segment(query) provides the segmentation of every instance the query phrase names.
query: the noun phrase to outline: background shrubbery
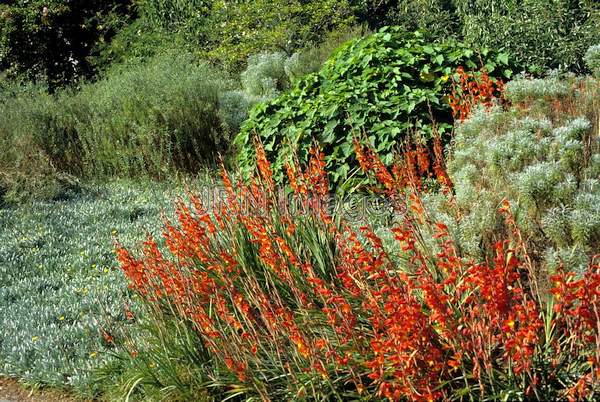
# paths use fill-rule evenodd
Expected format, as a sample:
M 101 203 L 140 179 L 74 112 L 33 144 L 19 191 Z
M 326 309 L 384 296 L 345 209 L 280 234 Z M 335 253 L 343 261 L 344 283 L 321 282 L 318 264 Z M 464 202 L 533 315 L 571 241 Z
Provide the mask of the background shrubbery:
M 236 72 L 242 71 L 249 56 L 263 52 L 283 52 L 288 56 L 300 48 L 318 46 L 331 31 L 344 31 L 356 23 L 354 8 L 349 1 L 296 1 L 283 1 L 259 0 L 230 2 L 217 0 L 211 1 L 186 0 L 182 1 L 145 0 L 136 4 L 136 10 L 140 17 L 115 37 L 114 44 L 103 48 L 99 59 L 103 63 L 126 60 L 132 57 L 146 57 L 152 54 L 166 42 L 178 42 L 204 59 L 208 59 Z
M 462 38 L 469 46 L 502 50 L 510 53 L 519 69 L 542 75 L 548 69 L 560 68 L 578 72 L 585 71 L 583 56 L 588 47 L 600 42 L 600 4 L 593 0 L 572 1 L 568 0 L 417 0 L 365 0 L 360 2 L 362 16 L 371 26 L 398 25 L 413 29 L 422 28 L 431 30 L 435 34 L 442 37 L 454 36 Z
M 211 59 L 217 60 L 232 68 L 240 69 L 248 56 L 267 50 L 272 51 L 282 51 L 289 55 L 302 47 L 318 45 L 329 32 L 346 29 L 356 23 L 350 0 L 323 0 L 293 1 L 252 0 L 243 2 L 213 1 L 210 15 L 209 50 L 206 55 Z
M 64 90 L 50 96 L 42 85 L 12 86 L 0 93 L 0 140 L 5 151 L 0 157 L 0 181 L 12 201 L 22 196 L 52 198 L 61 194 L 63 185 L 73 181 L 75 176 L 96 179 L 115 177 L 145 177 L 163 178 L 177 171 L 196 172 L 216 160 L 217 152 L 226 152 L 229 142 L 228 135 L 219 118 L 219 95 L 235 86 L 231 79 L 204 63 L 197 63 L 190 55 L 169 53 L 154 57 L 150 62 L 114 71 L 98 82 L 83 85 L 79 91 Z
M 499 1 L 491 0 L 455 0 L 456 14 L 460 17 L 461 27 L 460 33 L 466 42 L 475 46 L 485 46 L 496 49 L 504 49 L 510 53 L 519 67 L 532 73 L 541 74 L 550 69 L 564 69 L 580 73 L 585 71 L 583 56 L 588 48 L 600 41 L 600 4 L 593 0 L 572 1 L 568 0 L 530 0 L 526 1 L 514 0 Z
M 41 78 L 46 80 L 52 89 L 68 84 L 78 79 L 90 77 L 95 71 L 95 66 L 91 60 L 97 45 L 107 42 L 129 21 L 135 17 L 130 0 L 37 0 L 29 1 L 17 0 L 0 3 L 0 71 L 5 70 L 13 76 L 20 75 L 30 78 Z
M 439 38 L 458 37 L 471 46 L 498 49 L 512 54 L 519 68 L 540 74 L 549 69 L 562 68 L 580 72 L 585 70 L 583 56 L 588 47 L 600 42 L 600 6 L 595 0 L 529 0 L 525 1 L 473 0 L 383 0 L 305 1 L 258 0 L 234 2 L 214 0 L 139 0 L 83 1 L 79 0 L 25 1 L 18 0 L 0 6 L 0 70 L 6 69 L 14 75 L 24 73 L 29 77 L 44 76 L 53 87 L 67 84 L 107 68 L 112 64 L 137 59 L 144 60 L 175 44 L 238 72 L 243 70 L 248 56 L 267 51 L 281 51 L 288 56 L 298 49 L 318 45 L 330 32 L 342 32 L 357 24 L 365 24 L 375 30 L 387 25 L 401 26 L 408 30 L 426 29 Z
M 226 73 L 221 69 L 199 60 L 176 42 L 159 46 L 151 45 L 121 64 L 115 64 L 94 82 L 80 83 L 78 88 L 55 89 L 51 95 L 44 81 L 30 85 L 2 77 L 0 97 L 0 140 L 7 151 L 0 157 L 0 184 L 5 201 L 21 201 L 33 198 L 50 199 L 67 195 L 77 188 L 78 179 L 102 179 L 116 176 L 123 177 L 146 176 L 162 179 L 180 172 L 193 173 L 214 162 L 220 154 L 227 158 L 230 143 L 253 105 L 271 99 L 289 88 L 292 82 L 300 76 L 319 69 L 332 50 L 347 39 L 363 34 L 363 30 L 358 28 L 329 35 L 321 46 L 301 49 L 289 56 L 281 52 L 264 52 L 249 57 L 247 68 L 239 75 Z M 157 35 L 164 42 L 166 36 Z
M 60 168 L 75 162 L 73 168 L 77 169 L 79 162 L 73 159 L 75 151 L 70 133 L 58 125 L 56 117 L 62 114 L 62 106 L 56 102 L 54 97 L 48 94 L 45 86 L 29 84 L 25 86 L 13 85 L 6 85 L 0 92 L 0 160 L 0 186 L 4 201 L 22 201 L 31 197 L 54 198 L 63 196 L 71 189 L 76 188 L 76 179 Z

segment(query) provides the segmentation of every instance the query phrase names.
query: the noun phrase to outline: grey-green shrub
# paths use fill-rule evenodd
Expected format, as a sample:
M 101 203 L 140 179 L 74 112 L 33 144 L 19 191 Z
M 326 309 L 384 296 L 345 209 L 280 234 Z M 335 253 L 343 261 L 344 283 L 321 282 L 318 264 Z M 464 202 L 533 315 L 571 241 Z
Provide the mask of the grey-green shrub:
M 243 122 L 247 119 L 249 110 L 256 104 L 272 99 L 282 91 L 288 88 L 290 84 L 290 79 L 285 69 L 287 59 L 284 53 L 278 52 L 265 52 L 249 57 L 247 67 L 240 75 L 241 89 L 235 89 L 221 93 L 219 97 L 219 115 L 223 125 L 230 138 L 238 132 Z
M 13 83 L 10 90 L 5 83 L 0 100 L 0 178 L 6 193 L 32 194 L 28 189 L 34 189 L 46 198 L 66 175 L 91 178 L 148 176 L 161 178 L 179 171 L 196 172 L 205 164 L 213 162 L 219 153 L 226 150 L 229 142 L 219 115 L 219 98 L 222 93 L 235 87 L 235 81 L 206 64 L 199 63 L 189 54 L 165 53 L 144 64 L 133 64 L 114 69 L 104 78 L 94 83 L 83 84 L 80 90 L 65 90 L 51 96 L 43 86 L 19 86 Z M 50 184 L 42 189 L 45 180 Z
M 118 175 L 129 177 L 143 175 L 162 177 L 176 170 L 197 171 L 203 163 L 213 161 L 219 151 L 226 149 L 227 141 L 223 136 L 218 112 L 219 94 L 234 87 L 234 83 L 222 74 L 205 64 L 195 62 L 191 55 L 166 53 L 145 64 L 114 72 L 99 82 L 83 87 L 75 99 L 81 106 L 81 110 L 75 113 L 76 121 L 75 127 L 80 140 L 84 155 L 85 174 L 96 177 Z
M 588 67 L 595 75 L 600 77 L 600 44 L 590 47 L 586 52 L 585 57 L 585 62 Z
M 529 252 L 534 260 L 552 269 L 563 263 L 567 269 L 579 270 L 586 265 L 589 257 L 600 250 L 600 139 L 596 127 L 591 123 L 599 117 L 600 84 L 592 79 L 577 79 L 570 82 L 568 94 L 559 93 L 557 98 L 547 97 L 547 93 L 540 89 L 529 91 L 530 96 L 545 96 L 546 113 L 541 113 L 544 99 L 536 99 L 536 107 L 524 110 L 519 107 L 505 111 L 497 107 L 489 111 L 481 109 L 457 128 L 448 165 L 448 171 L 454 183 L 456 202 L 461 212 L 461 218 L 447 216 L 441 196 L 435 195 L 428 196 L 428 201 L 437 206 L 438 218 L 448 223 L 463 250 L 479 257 L 484 245 L 501 240 L 507 229 L 497 211 L 505 197 L 509 200 L 519 226 L 530 248 Z M 556 82 L 538 80 L 519 84 L 529 88 L 546 83 L 553 89 Z M 550 113 L 556 107 L 555 101 L 570 107 L 560 115 Z
M 249 111 L 255 104 L 273 99 L 283 91 L 288 90 L 294 81 L 306 75 L 320 70 L 327 58 L 342 44 L 350 40 L 364 35 L 367 31 L 365 27 L 359 26 L 329 33 L 320 45 L 315 47 L 308 47 L 295 52 L 290 57 L 282 52 L 263 52 L 249 57 L 246 69 L 240 74 L 241 88 L 222 93 L 219 99 L 219 114 L 228 134 L 232 136 L 238 133 L 243 122 L 247 119 Z
M 507 83 L 505 87 L 505 97 L 512 102 L 522 102 L 535 99 L 562 98 L 568 94 L 568 88 L 567 83 L 563 81 L 558 77 L 553 77 L 548 79 L 533 79 L 517 78 Z
M 282 52 L 275 52 L 269 53 L 265 52 L 250 56 L 248 60 L 247 68 L 241 74 L 241 80 L 244 90 L 249 94 L 257 96 L 273 97 L 283 90 L 289 88 L 290 80 L 286 73 L 285 66 L 287 56 Z
M 33 198 L 41 198 L 50 199 L 63 196 L 79 187 L 77 181 L 70 173 L 79 171 L 78 152 L 77 142 L 73 140 L 71 127 L 65 126 L 60 120 L 62 104 L 53 96 L 49 95 L 45 86 L 31 84 L 21 85 L 17 83 L 5 81 L 0 90 L 0 201 L 20 202 Z
M 221 94 L 219 98 L 219 115 L 223 125 L 228 134 L 228 139 L 232 139 L 232 136 L 238 133 L 243 122 L 247 119 L 249 110 L 256 104 L 264 101 L 268 99 L 267 97 L 252 95 L 241 89 L 236 89 L 238 90 L 227 91 Z

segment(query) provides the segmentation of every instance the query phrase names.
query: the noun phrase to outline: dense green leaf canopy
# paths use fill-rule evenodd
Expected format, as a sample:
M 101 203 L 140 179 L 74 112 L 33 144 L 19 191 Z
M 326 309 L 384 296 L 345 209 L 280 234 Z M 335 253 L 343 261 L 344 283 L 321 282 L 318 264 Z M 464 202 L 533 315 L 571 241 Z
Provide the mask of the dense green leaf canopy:
M 353 147 L 353 138 L 365 134 L 371 144 L 387 164 L 392 162 L 394 152 L 408 133 L 418 133 L 426 138 L 431 137 L 433 117 L 441 134 L 449 129 L 451 121 L 448 104 L 442 99 L 448 92 L 451 76 L 459 65 L 474 70 L 484 67 L 492 75 L 509 75 L 507 54 L 493 54 L 485 50 L 477 52 L 454 40 L 436 41 L 420 32 L 409 33 L 398 27 L 381 29 L 378 33 L 351 42 L 339 49 L 320 72 L 306 76 L 289 91 L 270 102 L 256 105 L 235 141 L 238 151 L 238 162 L 243 170 L 249 170 L 253 164 L 254 154 L 253 136 L 258 135 L 272 161 L 278 178 L 282 179 L 284 166 L 296 152 L 301 162 L 305 161 L 314 140 L 324 149 L 333 182 L 339 185 L 345 183 L 356 165 Z

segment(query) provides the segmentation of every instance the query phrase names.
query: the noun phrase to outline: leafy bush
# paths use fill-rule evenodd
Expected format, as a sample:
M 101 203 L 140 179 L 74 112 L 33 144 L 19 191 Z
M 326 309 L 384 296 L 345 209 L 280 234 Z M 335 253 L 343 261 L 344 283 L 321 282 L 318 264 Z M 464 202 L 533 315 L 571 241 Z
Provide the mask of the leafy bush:
M 585 61 L 588 67 L 596 76 L 600 76 L 600 45 L 594 45 L 589 48 L 586 53 L 585 57 Z
M 485 50 L 480 54 L 455 41 L 430 43 L 429 38 L 420 33 L 406 33 L 400 28 L 391 28 L 362 39 L 356 40 L 338 50 L 318 73 L 309 75 L 297 82 L 292 89 L 273 101 L 256 106 L 235 141 L 238 151 L 238 161 L 243 171 L 251 171 L 254 161 L 253 136 L 258 135 L 264 144 L 278 180 L 283 179 L 283 167 L 296 152 L 301 161 L 306 161 L 313 139 L 323 147 L 333 182 L 340 186 L 351 176 L 356 164 L 352 144 L 353 138 L 363 132 L 368 133 L 370 142 L 381 155 L 385 164 L 392 163 L 394 149 L 398 148 L 407 134 L 417 131 L 429 138 L 432 132 L 431 117 L 435 119 L 438 132 L 447 132 L 451 123 L 450 108 L 442 98 L 449 93 L 450 78 L 456 67 L 462 65 L 470 69 L 479 69 L 481 57 L 485 59 L 484 66 L 493 75 L 509 74 L 507 55 L 493 54 Z
M 233 82 L 206 64 L 196 64 L 190 55 L 166 53 L 155 58 L 149 63 L 114 72 L 99 82 L 83 87 L 76 97 L 81 109 L 75 113 L 75 126 L 82 148 L 86 174 L 96 177 L 119 175 L 129 177 L 144 175 L 162 177 L 175 170 L 197 171 L 203 163 L 214 161 L 218 152 L 226 149 L 228 144 L 222 133 L 218 112 L 218 101 L 220 93 L 233 87 Z
M 502 49 L 511 54 L 516 65 L 532 73 L 542 74 L 548 70 L 560 68 L 578 72 L 585 72 L 583 57 L 588 47 L 600 41 L 600 4 L 593 0 L 574 1 L 568 0 L 541 0 L 519 1 L 477 0 L 455 0 L 456 12 L 461 25 L 461 33 L 466 43 L 475 46 L 483 46 L 495 49 Z
M 506 96 L 516 106 L 507 112 L 497 109 L 487 112 L 481 110 L 459 126 L 453 142 L 452 155 L 448 163 L 448 170 L 456 192 L 456 203 L 461 211 L 459 221 L 448 215 L 445 201 L 440 204 L 438 209 L 458 240 L 461 248 L 474 255 L 478 255 L 481 249 L 494 243 L 504 233 L 502 221 L 494 212 L 504 198 L 509 199 L 516 215 L 517 223 L 531 243 L 529 249 L 532 260 L 540 266 L 555 269 L 561 264 L 572 271 L 585 269 L 588 257 L 600 251 L 600 175 L 600 144 L 598 134 L 600 87 L 596 80 L 578 79 L 558 83 L 554 77 L 547 80 L 520 80 L 509 83 Z
M 376 231 L 368 225 L 356 230 L 343 222 L 339 226 L 327 212 L 326 197 L 329 192 L 323 158 L 316 149 L 305 171 L 294 168 L 295 200 L 305 213 L 295 214 L 279 199 L 264 151 L 258 147 L 258 172 L 253 186 L 234 186 L 224 173 L 225 197 L 212 214 L 198 197 L 177 205 L 178 224 L 166 221 L 164 233 L 166 248 L 149 236 L 139 258 L 120 246 L 116 253 L 131 286 L 147 306 L 145 320 L 152 329 L 148 339 L 116 338 L 123 348 L 124 376 L 110 382 L 120 398 L 127 396 L 181 400 L 192 394 L 208 399 L 333 400 L 500 399 L 523 398 L 535 400 L 597 396 L 595 353 L 598 347 L 598 294 L 593 290 L 600 286 L 600 266 L 594 261 L 580 280 L 565 272 L 554 276 L 552 292 L 541 290 L 508 204 L 502 204 L 502 213 L 513 231 L 494 246 L 494 259 L 487 263 L 477 263 L 457 249 L 444 225 L 431 223 L 416 192 L 407 205 L 394 205 L 403 209 L 395 226 Z M 404 198 L 397 188 L 388 189 L 397 199 Z

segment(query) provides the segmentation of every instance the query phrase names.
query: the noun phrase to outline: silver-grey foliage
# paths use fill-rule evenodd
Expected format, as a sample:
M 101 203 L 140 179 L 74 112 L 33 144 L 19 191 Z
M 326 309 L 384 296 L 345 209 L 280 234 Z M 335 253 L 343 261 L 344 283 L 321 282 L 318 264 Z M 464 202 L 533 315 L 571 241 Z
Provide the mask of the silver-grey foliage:
M 587 66 L 596 76 L 600 76 L 600 44 L 589 47 L 584 57 Z
M 83 392 L 93 392 L 89 377 L 90 371 L 109 358 L 110 345 L 102 339 L 101 327 L 108 331 L 126 321 L 124 307 L 130 303 L 125 279 L 118 267 L 113 250 L 113 237 L 117 236 L 124 245 L 132 246 L 138 243 L 146 230 L 157 236 L 160 232 L 160 211 L 168 208 L 174 195 L 167 187 L 131 188 L 130 182 L 99 187 L 97 192 L 82 194 L 75 199 L 52 202 L 36 202 L 26 206 L 0 210 L 0 376 L 14 376 L 33 383 L 43 383 L 58 386 L 71 385 Z
M 509 200 L 524 236 L 532 245 L 532 252 L 551 269 L 562 263 L 567 269 L 579 270 L 588 263 L 589 257 L 600 250 L 600 138 L 591 122 L 584 116 L 565 118 L 553 122 L 542 114 L 528 113 L 496 108 L 488 111 L 480 109 L 457 129 L 448 166 L 449 173 L 454 183 L 456 201 L 462 216 L 450 216 L 444 212 L 444 199 L 438 195 L 429 196 L 428 201 L 437 206 L 438 218 L 449 224 L 461 248 L 472 255 L 482 255 L 482 245 L 500 240 L 505 230 L 502 217 L 497 211 L 505 197 Z M 529 97 L 534 100 L 548 96 L 558 99 L 564 95 L 563 83 L 551 79 L 512 83 L 512 95 L 523 101 Z M 575 98 L 582 102 L 583 94 L 576 94 Z

